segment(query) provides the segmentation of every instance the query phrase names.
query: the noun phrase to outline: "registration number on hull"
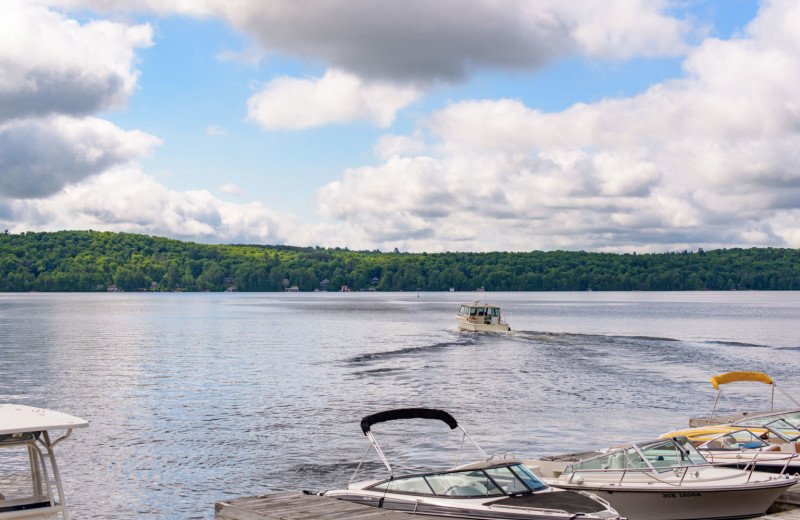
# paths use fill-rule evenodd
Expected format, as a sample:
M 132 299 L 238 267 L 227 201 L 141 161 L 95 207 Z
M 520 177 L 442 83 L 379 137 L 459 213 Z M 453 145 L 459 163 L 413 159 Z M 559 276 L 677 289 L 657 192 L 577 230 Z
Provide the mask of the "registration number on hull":
M 702 493 L 698 492 L 678 492 L 674 493 L 662 493 L 662 498 L 683 498 L 698 497 L 702 496 Z

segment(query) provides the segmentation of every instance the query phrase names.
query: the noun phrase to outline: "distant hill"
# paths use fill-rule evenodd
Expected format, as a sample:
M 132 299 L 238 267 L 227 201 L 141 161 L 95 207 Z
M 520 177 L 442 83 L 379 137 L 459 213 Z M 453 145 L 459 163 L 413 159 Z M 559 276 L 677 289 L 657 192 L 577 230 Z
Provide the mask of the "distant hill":
M 341 290 L 414 291 L 471 291 L 481 287 L 488 291 L 762 290 L 800 290 L 800 251 L 795 249 L 757 248 L 650 254 L 619 254 L 560 251 L 515 253 L 389 253 L 281 246 L 237 245 L 208 245 L 137 234 L 87 231 L 0 233 L 0 292 L 36 291 L 81 292 L 115 290 L 128 291 L 228 291 Z

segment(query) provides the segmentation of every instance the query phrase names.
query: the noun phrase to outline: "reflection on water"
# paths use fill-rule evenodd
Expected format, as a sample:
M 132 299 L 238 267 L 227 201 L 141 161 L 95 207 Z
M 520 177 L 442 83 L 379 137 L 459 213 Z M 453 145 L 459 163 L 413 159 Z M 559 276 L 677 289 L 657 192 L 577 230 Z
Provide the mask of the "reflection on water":
M 66 411 L 91 422 L 58 448 L 71 509 L 75 518 L 213 518 L 213 502 L 228 497 L 305 489 L 318 490 L 345 486 L 368 444 L 358 425 L 361 416 L 388 408 L 426 406 L 450 410 L 487 452 L 530 457 L 602 447 L 620 442 L 651 437 L 686 424 L 688 417 L 709 412 L 715 395 L 708 378 L 729 370 L 758 370 L 768 373 L 792 393 L 800 394 L 794 380 L 798 351 L 795 332 L 800 324 L 800 293 L 491 293 L 489 302 L 501 305 L 512 328 L 511 334 L 465 334 L 454 329 L 457 304 L 487 297 L 480 293 L 206 294 L 0 294 L 0 402 L 14 402 Z M 452 465 L 458 448 L 447 428 L 425 421 L 376 426 L 376 437 L 398 468 Z M 360 476 L 383 475 L 381 463 L 369 459 Z M 740 401 L 756 405 L 756 387 L 753 395 Z

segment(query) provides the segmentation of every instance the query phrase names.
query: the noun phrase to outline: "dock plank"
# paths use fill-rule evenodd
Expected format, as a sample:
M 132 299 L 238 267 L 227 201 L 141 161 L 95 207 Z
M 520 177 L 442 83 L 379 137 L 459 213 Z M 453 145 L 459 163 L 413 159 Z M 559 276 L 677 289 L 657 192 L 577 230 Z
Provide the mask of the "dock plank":
M 409 514 L 380 509 L 335 499 L 295 492 L 239 498 L 215 502 L 215 520 L 309 520 L 313 519 L 326 520 L 408 520 Z M 415 515 L 415 518 L 426 519 L 436 518 L 426 515 Z

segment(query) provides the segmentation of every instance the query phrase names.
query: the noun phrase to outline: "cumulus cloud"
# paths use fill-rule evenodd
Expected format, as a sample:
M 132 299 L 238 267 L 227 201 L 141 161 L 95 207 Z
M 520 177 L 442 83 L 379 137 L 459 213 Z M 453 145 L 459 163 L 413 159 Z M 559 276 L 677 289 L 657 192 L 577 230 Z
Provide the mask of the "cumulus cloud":
M 437 81 L 461 81 L 480 68 L 499 68 L 513 70 L 535 70 L 556 58 L 580 53 L 593 57 L 621 59 L 636 55 L 650 56 L 685 52 L 683 37 L 688 29 L 686 24 L 666 14 L 668 0 L 509 0 L 464 2 L 460 0 L 409 0 L 402 2 L 376 2 L 372 0 L 326 0 L 309 4 L 292 0 L 239 0 L 132 0 L 125 3 L 124 9 L 220 17 L 256 38 L 265 49 L 329 65 L 370 80 L 380 79 L 403 83 L 427 84 Z M 110 0 L 53 0 L 57 5 L 107 10 L 122 10 L 118 2 Z
M 385 135 L 380 137 L 373 150 L 376 156 L 381 159 L 387 159 L 396 155 L 417 155 L 422 153 L 425 149 L 425 142 L 420 130 L 416 130 L 412 136 L 394 135 Z
M 150 234 L 204 242 L 243 243 L 285 243 L 288 234 L 302 227 L 293 216 L 274 212 L 260 203 L 236 204 L 221 201 L 205 190 L 187 191 L 170 190 L 150 176 L 143 173 L 136 167 L 127 166 L 108 170 L 83 182 L 65 187 L 61 192 L 47 199 L 18 199 L 5 202 L 6 218 L 0 212 L 0 225 L 16 232 L 19 221 L 27 225 L 17 231 L 28 230 L 91 229 Z
M 109 122 L 94 118 L 84 118 L 78 119 L 65 116 L 52 116 L 38 119 L 17 119 L 0 124 L 0 195 L 17 198 L 34 198 L 52 195 L 64 187 L 100 173 L 109 168 L 146 154 L 155 146 L 161 143 L 160 139 L 140 131 L 124 131 Z
M 342 123 L 365 119 L 380 127 L 389 126 L 394 119 L 396 112 L 418 99 L 421 94 L 416 88 L 398 87 L 382 82 L 365 82 L 353 75 L 335 70 L 328 70 L 323 77 L 315 79 L 278 78 L 269 82 L 262 91 L 252 96 L 248 101 L 248 118 L 268 130 L 283 129 L 295 130 L 335 123 Z
M 324 216 L 346 222 L 386 247 L 434 250 L 460 249 L 530 249 L 579 248 L 618 250 L 655 250 L 738 245 L 800 246 L 795 228 L 800 208 L 800 94 L 800 38 L 794 28 L 800 25 L 800 7 L 795 2 L 775 1 L 765 5 L 744 36 L 727 41 L 709 39 L 688 54 L 684 64 L 687 77 L 655 85 L 639 96 L 576 105 L 559 113 L 542 113 L 516 100 L 460 101 L 430 115 L 424 122 L 432 154 L 425 157 L 392 157 L 379 166 L 349 169 L 340 180 L 319 190 L 319 209 Z
M 231 182 L 227 182 L 219 188 L 220 191 L 228 195 L 239 196 L 244 196 L 245 192 L 235 184 Z
M 81 24 L 48 9 L 25 2 L 11 0 L 3 5 L 3 15 L 0 19 L 0 121 L 23 117 L 36 117 L 57 114 L 80 116 L 123 106 L 135 88 L 137 73 L 133 70 L 134 50 L 151 45 L 151 28 L 146 25 L 129 26 L 108 21 L 97 21 Z

